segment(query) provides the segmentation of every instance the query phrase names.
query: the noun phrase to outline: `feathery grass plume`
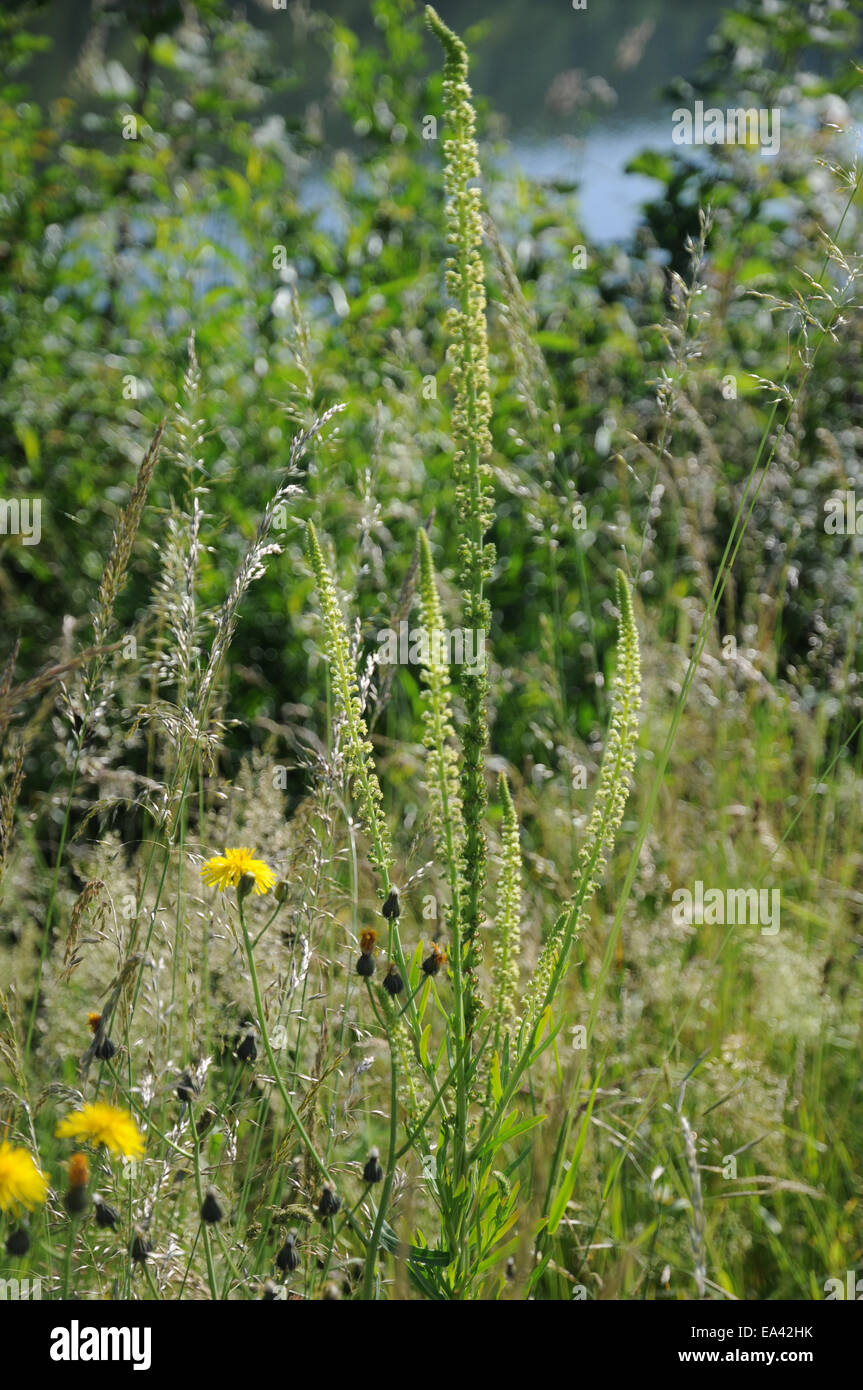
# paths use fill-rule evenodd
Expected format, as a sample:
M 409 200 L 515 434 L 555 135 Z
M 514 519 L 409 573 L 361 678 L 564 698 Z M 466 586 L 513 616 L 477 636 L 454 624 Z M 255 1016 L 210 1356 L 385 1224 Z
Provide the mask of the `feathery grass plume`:
M 361 707 L 349 636 L 331 572 L 324 557 L 314 525 L 309 522 L 307 530 L 307 554 L 316 582 L 335 699 L 343 721 L 342 730 L 347 762 L 359 803 L 361 819 L 370 841 L 370 859 L 379 872 L 384 898 L 391 888 L 389 872 L 394 861 L 389 834 L 382 812 L 383 797 L 372 759 L 373 753 Z
M 27 743 L 22 739 L 17 742 L 11 756 L 8 774 L 0 794 L 0 884 L 2 881 L 6 862 L 11 846 L 14 828 L 15 811 L 24 777 L 24 761 Z
M 15 641 L 11 652 L 4 666 L 3 673 L 0 677 L 0 747 L 2 745 L 11 716 L 11 707 L 8 699 L 12 684 L 12 680 L 20 648 L 20 636 Z
M 60 696 L 67 714 L 75 728 L 70 785 L 55 858 L 52 886 L 44 921 L 37 977 L 32 1002 L 25 1050 L 29 1053 L 36 1021 L 44 965 L 49 946 L 60 868 L 67 839 L 79 765 L 88 728 L 109 703 L 113 688 L 111 680 L 102 681 L 108 646 L 107 640 L 115 624 L 114 604 L 124 585 L 134 543 L 144 510 L 148 490 L 158 460 L 165 423 L 164 418 L 158 426 L 142 459 L 130 499 L 121 514 L 114 533 L 111 549 L 101 579 L 93 621 L 94 654 L 91 664 L 81 667 L 80 708 L 66 687 L 61 685 Z
M 181 707 L 192 702 L 195 682 L 199 674 L 201 615 L 197 610 L 196 592 L 201 543 L 202 511 L 199 498 L 205 492 L 203 459 L 197 452 L 203 442 L 204 420 L 196 416 L 200 398 L 201 371 L 195 348 L 195 337 L 193 329 L 188 338 L 188 363 L 182 385 L 183 404 L 176 405 L 172 420 L 176 444 L 173 454 L 183 474 L 183 500 L 181 506 L 171 497 L 171 511 L 166 522 L 168 532 L 161 545 L 162 571 L 154 605 L 157 615 L 173 640 L 159 649 L 155 673 L 161 685 L 175 685 L 177 705 Z
M 195 717 L 203 727 L 216 679 L 236 629 L 240 604 L 250 585 L 264 575 L 268 557 L 281 551 L 281 545 L 270 540 L 270 534 L 281 510 L 289 499 L 297 495 L 300 489 L 296 481 L 299 466 L 308 445 L 334 416 L 345 408 L 337 403 L 315 419 L 307 429 L 292 439 L 287 468 L 283 480 L 265 508 L 253 540 L 235 573 L 231 587 L 216 618 L 216 629 L 206 669 L 200 685 Z
M 0 878 L 1 882 L 13 835 L 15 809 L 19 796 L 24 774 L 25 741 L 19 738 L 11 754 L 9 770 L 0 793 Z M 20 639 L 16 639 L 0 680 L 0 749 L 2 749 L 11 716 L 11 709 L 6 703 L 11 687 L 12 678 L 20 647 Z
M 310 442 L 344 406 L 336 404 L 314 419 L 310 426 L 292 439 L 287 466 L 281 482 L 264 509 L 254 537 L 235 572 L 230 588 L 214 620 L 215 629 L 205 669 L 199 683 L 193 708 L 181 709 L 177 726 L 179 730 L 179 747 L 174 775 L 165 797 L 164 826 L 169 836 L 173 836 L 178 823 L 178 815 L 196 756 L 214 757 L 218 726 L 214 729 L 211 723 L 211 704 L 221 669 L 236 630 L 240 605 L 250 586 L 265 575 L 268 558 L 282 552 L 281 543 L 271 540 L 271 533 L 282 508 L 302 490 L 297 483 L 299 465 Z M 172 707 L 155 705 L 143 710 L 144 717 L 170 718 Z
M 535 338 L 538 328 L 536 312 L 526 299 L 510 254 L 503 242 L 494 219 L 486 210 L 483 219 L 483 227 L 498 271 L 496 309 L 509 342 L 515 370 L 515 384 L 519 401 L 524 407 L 533 425 L 554 436 L 560 436 L 559 405 L 555 386 L 544 355 Z M 548 461 L 552 463 L 554 455 L 550 453 Z
M 481 194 L 471 183 L 480 174 L 466 48 L 430 6 L 425 7 L 426 21 L 444 48 L 444 110 L 449 136 L 443 141 L 447 233 L 454 253 L 446 262 L 446 286 L 453 300 L 446 322 L 452 339 L 449 352 L 455 396 L 452 418 L 456 496 L 461 524 L 459 552 L 464 627 L 488 634 L 491 611 L 483 590 L 494 563 L 493 547 L 484 540 L 493 516 L 491 469 L 486 461 L 491 449 L 491 417 L 482 243 Z M 466 975 L 466 1020 L 469 1033 L 479 1008 L 475 972 L 480 950 L 478 933 L 484 916 L 481 901 L 485 882 L 486 844 L 483 822 L 487 797 L 485 783 L 485 753 L 488 741 L 486 706 L 489 687 L 485 672 L 469 674 L 462 683 L 465 712 L 462 777 L 465 830 L 464 875 L 466 890 L 464 917 L 464 963 Z
M 203 441 L 200 431 L 205 420 L 192 417 L 192 413 L 198 406 L 201 390 L 201 369 L 196 350 L 195 330 L 191 328 L 187 342 L 188 364 L 182 381 L 182 394 L 185 404 L 185 410 L 178 405 L 174 410 L 173 424 L 177 439 L 176 457 L 184 474 L 187 493 L 191 493 L 195 486 L 195 475 L 203 473 L 204 468 L 203 461 L 196 452 Z
M 500 1055 L 501 1049 L 516 1020 L 516 998 L 518 989 L 521 934 L 522 888 L 522 866 L 518 817 L 506 777 L 502 772 L 497 783 L 502 810 L 502 870 L 498 893 L 498 911 L 493 945 L 492 998 L 492 1033 L 491 1052 Z
M 0 683 L 0 739 L 2 739 L 12 713 L 16 706 L 42 693 L 66 676 L 78 671 L 96 658 L 109 655 L 123 646 L 125 639 L 121 638 L 102 647 L 90 646 L 67 660 L 45 667 L 35 676 L 17 685 L 6 688 Z
M 568 906 L 559 916 L 543 948 L 524 1002 L 524 1023 L 529 1025 L 536 1021 L 550 1001 L 565 969 L 572 942 L 581 929 L 587 906 L 601 877 L 621 822 L 629 792 L 634 763 L 641 695 L 641 679 L 639 644 L 629 585 L 622 571 L 617 570 L 617 593 L 620 618 L 611 720 L 597 788 L 585 840 L 577 864 L 576 890 Z
M 102 575 L 93 622 L 94 646 L 104 647 L 114 624 L 114 608 L 116 600 L 124 585 L 134 542 L 139 528 L 149 487 L 158 459 L 166 422 L 163 418 L 158 426 L 143 457 L 129 501 L 121 514 L 114 532 L 111 549 Z M 97 692 L 104 665 L 104 656 L 99 653 L 84 674 L 85 710 L 89 713 L 91 702 Z

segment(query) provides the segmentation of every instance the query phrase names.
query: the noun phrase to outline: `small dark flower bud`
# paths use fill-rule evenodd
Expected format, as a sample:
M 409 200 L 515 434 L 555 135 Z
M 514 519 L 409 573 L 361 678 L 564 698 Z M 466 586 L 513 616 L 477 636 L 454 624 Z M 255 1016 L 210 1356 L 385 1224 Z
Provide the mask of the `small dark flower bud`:
M 514 1257 L 508 1257 L 506 1264 L 506 1268 L 505 1272 L 507 1280 L 514 1280 L 516 1272 Z
M 152 1251 L 152 1245 L 148 1240 L 142 1227 L 136 1226 L 134 1231 L 134 1235 L 130 1250 L 132 1260 L 137 1263 L 145 1263 Z
M 70 1216 L 79 1216 L 87 1209 L 89 1197 L 86 1187 L 75 1185 L 69 1188 L 64 1197 L 64 1205 L 67 1212 Z
M 350 1295 L 354 1287 L 359 1284 L 363 1276 L 365 1267 L 365 1261 L 356 1257 L 349 1260 L 344 1267 L 343 1276 L 343 1287 L 345 1294 Z
M 400 906 L 399 893 L 397 888 L 393 886 L 389 894 L 382 907 L 382 915 L 387 919 L 397 919 L 400 915 Z
M 263 1301 L 284 1301 L 284 1288 L 276 1283 L 271 1279 L 267 1279 L 263 1286 L 261 1297 Z
M 289 894 L 290 886 L 286 879 L 280 879 L 276 884 L 274 890 L 274 896 L 277 903 L 281 905 L 285 902 Z
M 285 1242 L 276 1257 L 276 1263 L 279 1269 L 285 1272 L 293 1272 L 298 1268 L 301 1262 L 299 1253 L 296 1248 L 296 1232 L 292 1230 L 288 1234 Z
M 183 1073 L 177 1085 L 176 1090 L 177 1095 L 180 1101 L 191 1103 L 198 1096 L 198 1088 L 194 1079 L 187 1068 Z
M 257 1048 L 255 1038 L 252 1032 L 247 1032 L 237 1047 L 237 1056 L 242 1061 L 254 1062 L 257 1057 Z
M 224 1213 L 219 1201 L 218 1196 L 214 1189 L 211 1187 L 208 1189 L 201 1207 L 201 1220 L 208 1224 L 215 1224 L 222 1220 Z
M 319 1200 L 318 1209 L 320 1216 L 325 1217 L 335 1215 L 341 1207 L 341 1199 L 335 1191 L 331 1183 L 325 1183 L 322 1188 L 321 1195 Z
M 386 975 L 383 981 L 383 987 L 393 998 L 404 990 L 404 981 L 395 964 L 390 964 Z
M 120 1219 L 118 1211 L 104 1201 L 104 1200 L 97 1192 L 93 1197 L 96 1224 L 102 1228 L 115 1229 Z
M 324 1286 L 322 1292 L 322 1299 L 325 1301 L 336 1301 L 341 1299 L 341 1292 L 334 1281 L 329 1281 Z
M 370 978 L 374 975 L 375 963 L 374 958 L 371 954 L 363 953 L 359 957 L 356 966 L 356 970 L 357 974 L 364 978 Z
M 117 1052 L 117 1046 L 108 1038 L 106 1037 L 97 1043 L 94 1049 L 94 1054 L 97 1059 L 101 1061 L 110 1061 Z
M 20 1226 L 11 1231 L 5 1242 L 5 1250 L 8 1256 L 24 1256 L 30 1248 L 30 1237 L 26 1226 Z
M 366 1183 L 373 1184 L 382 1181 L 384 1175 L 382 1167 L 379 1160 L 379 1152 L 377 1148 L 373 1147 L 370 1151 L 365 1165 L 363 1171 L 363 1178 Z

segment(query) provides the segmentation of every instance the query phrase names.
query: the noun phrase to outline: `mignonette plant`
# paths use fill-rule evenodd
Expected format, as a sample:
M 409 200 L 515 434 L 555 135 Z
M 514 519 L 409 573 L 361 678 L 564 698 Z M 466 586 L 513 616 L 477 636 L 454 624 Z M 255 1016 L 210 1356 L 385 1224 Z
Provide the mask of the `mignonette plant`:
M 409 1152 L 422 1164 L 440 1214 L 440 1241 L 411 1249 L 411 1277 L 430 1297 L 472 1298 L 501 1275 L 502 1246 L 524 1203 L 518 1175 L 525 1137 L 544 1117 L 524 1114 L 517 1098 L 532 1065 L 554 1041 L 553 1003 L 624 814 L 634 761 L 640 699 L 639 645 L 629 586 L 622 572 L 616 577 L 620 631 L 611 721 L 592 814 L 573 875 L 573 894 L 549 928 L 527 987 L 519 994 L 521 856 L 517 815 L 505 776 L 498 785 L 503 829 L 502 865 L 497 907 L 487 905 L 486 838 L 489 683 L 485 672 L 465 674 L 461 685 L 462 717 L 456 729 L 450 671 L 440 656 L 444 623 L 429 534 L 418 532 L 420 620 L 429 656 L 423 671 L 425 777 L 435 850 L 448 893 L 443 915 L 446 956 L 432 942 L 425 960 L 419 947 L 407 960 L 398 910 L 392 910 L 395 857 L 355 674 L 349 630 L 317 532 L 308 525 L 308 557 L 314 571 L 328 656 L 337 725 L 387 924 L 386 955 L 405 983 L 406 1001 L 365 977 L 371 1014 L 386 1036 L 390 1059 L 392 1108 L 385 1180 L 365 1258 L 364 1293 L 374 1295 L 376 1254 L 386 1227 L 386 1209 L 397 1165 Z M 465 628 L 488 636 L 492 620 L 487 588 L 494 572 L 495 550 L 486 537 L 493 518 L 491 415 L 478 158 L 466 48 L 430 6 L 426 19 L 444 49 L 444 143 L 450 350 L 454 479 L 459 533 L 461 621 Z M 483 939 L 490 940 L 492 961 L 483 1000 Z M 442 1028 L 426 1021 L 433 992 Z

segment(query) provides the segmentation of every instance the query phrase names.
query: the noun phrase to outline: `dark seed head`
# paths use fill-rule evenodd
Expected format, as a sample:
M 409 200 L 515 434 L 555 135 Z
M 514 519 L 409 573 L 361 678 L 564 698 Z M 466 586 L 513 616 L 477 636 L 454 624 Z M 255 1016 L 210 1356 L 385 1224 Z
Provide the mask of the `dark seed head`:
M 247 1032 L 237 1047 L 237 1056 L 242 1061 L 254 1062 L 257 1057 L 257 1048 L 255 1038 L 252 1032 Z
M 508 1257 L 506 1264 L 506 1278 L 509 1280 L 514 1280 L 516 1272 L 514 1257 Z
M 341 1292 L 337 1284 L 333 1281 L 329 1281 L 324 1286 L 322 1293 L 322 1299 L 325 1301 L 336 1301 L 341 1299 Z
M 325 1183 L 322 1189 L 318 1207 L 319 1214 L 323 1217 L 331 1216 L 337 1213 L 341 1206 L 341 1200 L 330 1183 Z
M 134 1235 L 130 1250 L 132 1260 L 137 1263 L 145 1263 L 147 1259 L 152 1252 L 152 1245 L 147 1239 L 144 1230 L 140 1226 L 136 1226 Z
M 267 1279 L 263 1286 L 261 1297 L 263 1301 L 281 1301 L 284 1297 L 284 1291 L 283 1287 L 277 1284 L 272 1279 Z
M 218 1223 L 223 1217 L 223 1210 L 218 1199 L 218 1193 L 211 1187 L 208 1189 L 201 1207 L 201 1218 L 205 1223 L 212 1224 Z
M 382 915 L 387 919 L 397 919 L 400 914 L 400 903 L 398 889 L 393 886 L 382 907 Z
M 119 1220 L 119 1213 L 104 1200 L 97 1192 L 93 1197 L 94 1208 L 96 1223 L 101 1228 L 115 1229 Z
M 27 1227 L 19 1226 L 10 1233 L 5 1242 L 5 1250 L 8 1256 L 24 1256 L 30 1248 L 30 1239 Z
M 362 953 L 359 957 L 356 966 L 356 970 L 357 974 L 364 978 L 370 978 L 373 976 L 375 967 L 374 957 L 370 954 L 366 953 Z
M 363 1178 L 366 1183 L 373 1184 L 382 1181 L 384 1175 L 382 1167 L 379 1160 L 379 1153 L 377 1148 L 372 1148 L 369 1153 L 366 1163 L 363 1170 Z
M 279 1269 L 285 1272 L 293 1272 L 299 1267 L 301 1260 L 296 1248 L 296 1232 L 292 1230 L 288 1235 L 284 1244 L 276 1256 L 276 1263 Z
M 404 990 L 404 981 L 395 964 L 390 964 L 386 975 L 383 981 L 383 987 L 393 998 Z
M 117 1052 L 117 1047 L 107 1036 L 97 1043 L 94 1049 L 94 1054 L 97 1059 L 101 1061 L 110 1061 Z

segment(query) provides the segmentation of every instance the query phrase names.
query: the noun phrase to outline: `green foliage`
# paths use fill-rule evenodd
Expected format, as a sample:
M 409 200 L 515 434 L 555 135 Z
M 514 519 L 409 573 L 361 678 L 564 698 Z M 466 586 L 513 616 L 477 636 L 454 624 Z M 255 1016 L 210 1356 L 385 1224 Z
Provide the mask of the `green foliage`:
M 632 165 L 661 183 L 628 247 L 589 245 L 571 189 L 503 175 L 479 156 L 466 46 L 439 18 L 405 0 L 374 0 L 374 39 L 306 7 L 294 7 L 290 72 L 277 70 L 266 34 L 220 3 L 137 3 L 100 9 L 68 92 L 41 106 L 26 86 L 39 7 L 9 6 L 0 21 L 6 83 L 0 96 L 0 495 L 43 498 L 43 544 L 1 536 L 3 612 L 0 989 L 0 1131 L 37 1152 L 54 1188 L 20 1266 L 45 1276 L 46 1297 L 258 1298 L 269 1277 L 310 1297 L 479 1298 L 820 1297 L 822 1273 L 853 1267 L 862 1232 L 853 1196 L 861 1123 L 859 1077 L 860 537 L 824 537 L 824 501 L 860 478 L 859 176 L 846 136 L 859 105 L 852 53 L 860 6 L 828 7 L 817 24 L 798 7 L 739 4 L 722 19 L 709 65 L 672 100 L 784 106 L 781 154 L 712 146 L 697 160 L 647 150 Z M 93 1152 L 94 1185 L 123 1215 L 115 1234 L 67 1220 L 56 1113 L 97 1095 L 130 1108 L 148 1141 L 135 1172 Z M 670 923 L 669 895 L 710 870 L 715 885 L 782 883 L 779 937 Z M 485 669 L 459 677 L 434 640 L 406 664 L 384 667 L 376 642 L 416 612 L 429 639 L 459 624 L 489 639 Z M 203 888 L 201 862 L 246 844 L 277 872 L 277 896 Z M 226 1188 L 218 1233 L 201 1227 L 202 1194 L 214 1179 Z M 162 1258 L 140 1267 L 129 1252 L 140 1219 Z M 292 1229 L 302 1258 L 295 1272 L 273 1263 Z M 381 1182 L 363 1178 L 371 1146 L 379 1150 Z M 436 71 L 428 27 L 444 51 L 443 85 Z M 429 114 L 441 121 L 443 147 L 424 135 Z

